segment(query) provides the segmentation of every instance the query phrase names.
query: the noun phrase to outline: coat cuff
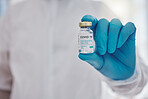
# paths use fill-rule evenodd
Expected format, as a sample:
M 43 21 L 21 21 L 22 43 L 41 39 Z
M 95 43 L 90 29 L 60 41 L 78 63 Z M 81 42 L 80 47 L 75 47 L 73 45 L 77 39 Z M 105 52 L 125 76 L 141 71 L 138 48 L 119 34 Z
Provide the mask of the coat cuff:
M 113 91 L 121 95 L 128 96 L 134 96 L 141 92 L 145 85 L 147 81 L 145 75 L 143 74 L 147 74 L 143 72 L 146 70 L 142 70 L 145 68 L 143 68 L 144 66 L 142 64 L 141 65 L 137 59 L 136 64 L 136 68 L 134 73 L 133 76 L 128 79 L 124 80 L 118 80 L 118 81 L 110 79 L 104 76 L 103 79 L 111 88 Z

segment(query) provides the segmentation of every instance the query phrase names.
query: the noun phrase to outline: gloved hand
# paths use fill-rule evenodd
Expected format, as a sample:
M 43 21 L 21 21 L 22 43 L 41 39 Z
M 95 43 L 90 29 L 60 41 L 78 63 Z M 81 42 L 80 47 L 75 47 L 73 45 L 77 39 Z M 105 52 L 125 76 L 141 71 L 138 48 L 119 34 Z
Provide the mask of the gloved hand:
M 79 54 L 79 58 L 84 61 L 88 62 L 90 64 L 97 70 L 103 74 L 105 76 L 113 80 L 123 80 L 127 79 L 133 75 L 135 68 L 136 55 L 135 52 L 135 37 L 136 29 L 133 23 L 129 22 L 124 26 L 122 24 L 119 19 L 112 19 L 111 22 L 109 22 L 105 19 L 100 19 L 99 21 L 94 17 L 90 15 L 86 15 L 80 20 L 83 21 L 88 21 L 92 22 L 92 26 L 91 28 L 94 32 L 94 38 L 96 45 L 96 50 L 94 53 L 88 54 Z
M 7 9 L 8 4 L 8 0 L 0 0 L 0 17 L 4 15 Z

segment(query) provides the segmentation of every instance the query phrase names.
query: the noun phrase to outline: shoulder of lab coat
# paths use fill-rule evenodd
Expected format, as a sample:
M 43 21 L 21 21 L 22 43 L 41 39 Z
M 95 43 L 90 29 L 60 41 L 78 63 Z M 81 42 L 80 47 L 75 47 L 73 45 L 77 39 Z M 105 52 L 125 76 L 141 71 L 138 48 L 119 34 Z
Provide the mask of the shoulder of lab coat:
M 144 64 L 141 58 L 139 58 L 141 57 L 137 55 L 136 60 L 136 68 L 134 73 L 133 76 L 128 79 L 124 80 L 120 80 L 118 81 L 112 80 L 103 76 L 102 78 L 103 80 L 104 81 L 110 86 L 113 91 L 121 95 L 126 96 L 134 96 L 140 94 L 144 88 L 147 82 L 147 77 L 146 77 L 148 74 L 146 71 L 148 71 L 148 66 L 147 68 L 146 64 Z

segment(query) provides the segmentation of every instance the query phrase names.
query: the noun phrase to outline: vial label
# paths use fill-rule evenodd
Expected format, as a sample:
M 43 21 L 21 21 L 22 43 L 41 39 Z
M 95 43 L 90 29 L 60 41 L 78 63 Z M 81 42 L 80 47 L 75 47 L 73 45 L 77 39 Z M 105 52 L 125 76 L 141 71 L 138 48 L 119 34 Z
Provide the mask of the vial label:
M 95 44 L 93 37 L 93 33 L 90 31 L 80 31 L 79 35 L 78 36 L 78 41 L 79 45 L 78 43 L 79 47 L 78 45 L 79 49 L 79 53 L 93 53 L 95 49 L 95 45 L 94 42 Z M 91 32 L 91 33 L 90 34 L 90 32 Z

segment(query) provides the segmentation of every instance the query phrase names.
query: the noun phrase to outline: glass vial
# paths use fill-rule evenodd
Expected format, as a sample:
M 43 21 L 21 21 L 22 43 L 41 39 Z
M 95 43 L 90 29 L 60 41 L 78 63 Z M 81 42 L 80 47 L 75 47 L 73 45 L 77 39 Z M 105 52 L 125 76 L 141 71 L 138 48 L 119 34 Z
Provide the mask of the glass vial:
M 81 22 L 79 23 L 80 31 L 78 35 L 78 45 L 79 53 L 85 54 L 89 53 L 93 53 L 95 49 L 95 43 L 93 35 L 93 31 L 89 28 L 92 26 L 92 22 Z

